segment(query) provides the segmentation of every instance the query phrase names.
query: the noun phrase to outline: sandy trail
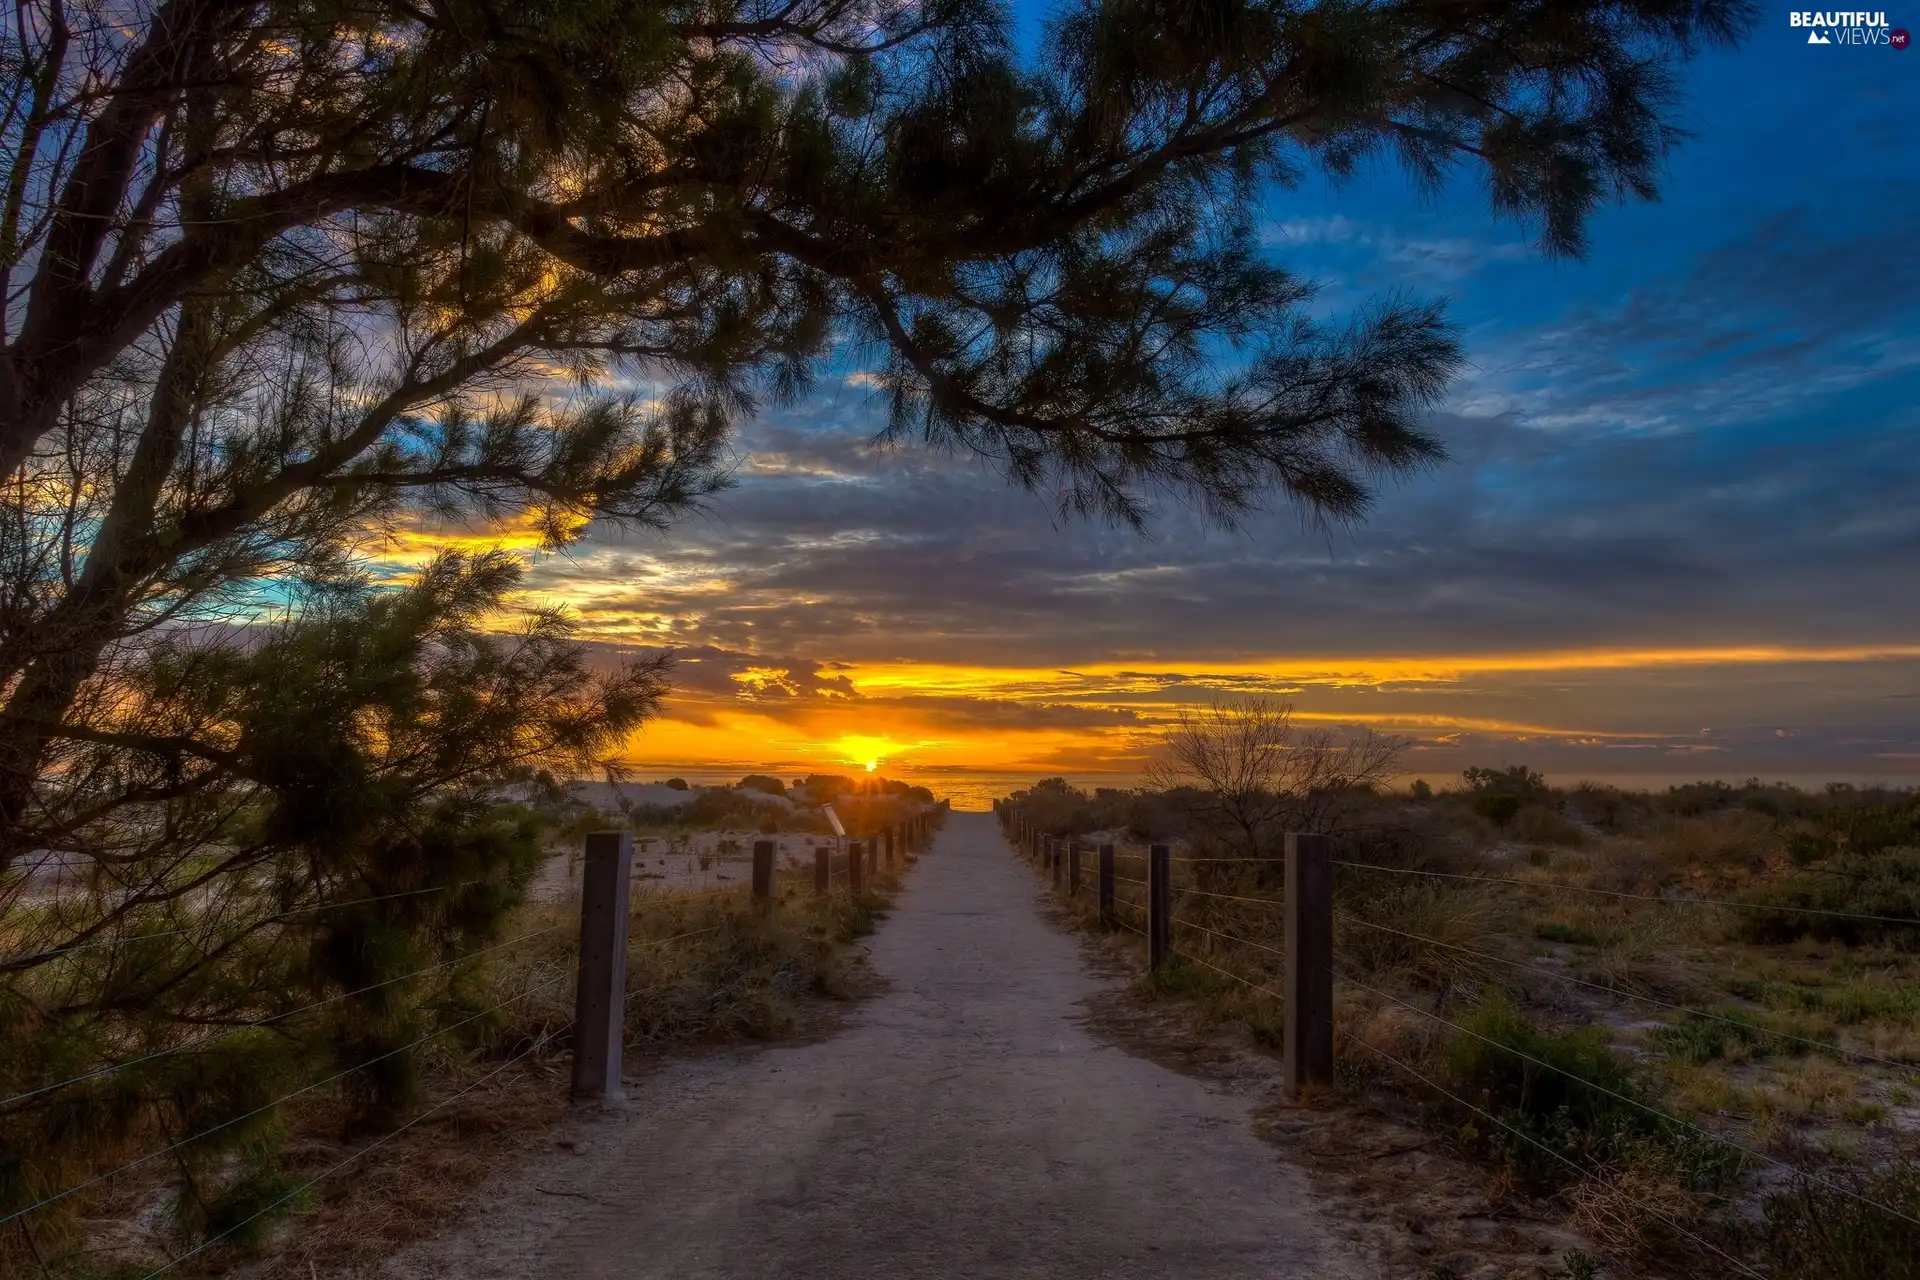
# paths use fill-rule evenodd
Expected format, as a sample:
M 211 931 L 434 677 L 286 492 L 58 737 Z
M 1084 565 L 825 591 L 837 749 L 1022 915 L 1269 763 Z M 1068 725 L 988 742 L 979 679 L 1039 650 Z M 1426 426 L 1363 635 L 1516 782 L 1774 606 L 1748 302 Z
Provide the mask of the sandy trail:
M 1080 1000 L 1102 988 L 1073 940 L 1042 920 L 1033 878 L 1009 851 L 988 814 L 954 814 L 871 943 L 871 962 L 891 987 L 857 1008 L 840 1032 L 826 1041 L 671 1063 L 633 1088 L 624 1114 L 574 1117 L 557 1136 L 583 1149 L 543 1158 L 498 1186 L 471 1229 L 421 1245 L 392 1262 L 392 1274 L 482 1277 L 1034 1277 L 1326 1278 L 1352 1276 L 1314 1208 L 1302 1173 L 1248 1131 L 1248 1103 L 1098 1041 L 1082 1028 Z

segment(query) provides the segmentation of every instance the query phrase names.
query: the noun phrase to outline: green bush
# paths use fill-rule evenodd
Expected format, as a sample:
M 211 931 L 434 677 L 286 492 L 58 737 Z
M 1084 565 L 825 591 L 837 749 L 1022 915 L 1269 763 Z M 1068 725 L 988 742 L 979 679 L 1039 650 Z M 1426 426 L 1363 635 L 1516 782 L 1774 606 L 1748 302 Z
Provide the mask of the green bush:
M 1473 809 L 1481 816 L 1503 828 L 1517 816 L 1523 805 L 1522 799 L 1514 794 L 1498 791 L 1482 791 L 1473 796 Z
M 1851 804 L 1829 808 L 1814 819 L 1814 830 L 1797 832 L 1788 842 L 1795 860 L 1803 865 L 1834 855 L 1873 855 L 1887 850 L 1920 846 L 1920 803 L 1903 800 L 1890 804 Z
M 1840 915 L 1807 914 L 1797 910 L 1756 911 L 1744 914 L 1738 925 L 1739 935 L 1750 942 L 1780 944 L 1805 936 L 1848 943 L 1885 942 L 1911 949 L 1920 948 L 1920 847 L 1899 847 L 1869 854 L 1845 854 L 1766 886 L 1752 895 L 1752 901 L 1776 908 L 1799 908 Z M 1888 919 L 1914 922 L 1910 924 L 1884 922 Z M 1870 915 L 1881 920 L 1849 918 Z
M 1719 1182 L 1737 1167 L 1738 1153 L 1705 1139 L 1664 1118 L 1653 1094 L 1636 1076 L 1630 1063 L 1610 1048 L 1604 1030 L 1590 1027 L 1562 1033 L 1541 1030 L 1499 993 L 1491 991 L 1460 1025 L 1467 1034 L 1455 1036 L 1444 1053 L 1448 1073 L 1466 1095 L 1518 1134 L 1496 1126 L 1479 1134 L 1515 1173 L 1535 1185 L 1552 1189 L 1574 1180 L 1575 1172 L 1631 1162 L 1658 1166 L 1689 1186 Z
M 1474 794 L 1499 794 L 1512 795 L 1523 801 L 1547 798 L 1551 791 L 1541 774 L 1522 765 L 1516 765 L 1502 769 L 1474 766 L 1463 771 L 1462 780 L 1467 790 Z

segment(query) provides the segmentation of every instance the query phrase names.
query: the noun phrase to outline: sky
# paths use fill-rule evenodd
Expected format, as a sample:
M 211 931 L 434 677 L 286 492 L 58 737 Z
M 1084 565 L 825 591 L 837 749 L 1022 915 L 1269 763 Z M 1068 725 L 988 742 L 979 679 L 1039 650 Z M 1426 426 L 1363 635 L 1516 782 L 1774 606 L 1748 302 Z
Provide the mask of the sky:
M 1696 135 L 1670 158 L 1661 202 L 1609 208 L 1594 220 L 1584 261 L 1545 260 L 1468 180 L 1426 199 L 1386 166 L 1336 188 L 1316 179 L 1267 196 L 1265 239 L 1276 260 L 1322 284 L 1318 304 L 1338 315 L 1394 289 L 1447 299 L 1472 364 L 1433 419 L 1451 457 L 1429 475 L 1387 486 L 1364 527 L 1317 531 L 1283 507 L 1226 533 L 1177 508 L 1161 511 L 1147 535 L 1055 520 L 1050 507 L 971 460 L 872 445 L 884 409 L 858 370 L 744 426 L 737 486 L 707 515 L 657 537 L 598 531 L 569 553 L 534 560 L 529 598 L 566 604 L 604 655 L 667 644 L 679 654 L 667 713 L 629 745 L 640 772 L 853 769 L 872 761 L 893 776 L 1040 775 L 1123 782 L 1149 758 L 1178 711 L 1224 696 L 1288 700 L 1302 728 L 1399 735 L 1407 776 L 1442 782 L 1470 764 L 1529 764 L 1553 777 L 1654 785 L 1703 777 L 1920 781 L 1920 248 L 1920 51 L 1807 43 L 1784 6 L 1772 5 L 1747 47 L 1693 63 L 1680 122 Z

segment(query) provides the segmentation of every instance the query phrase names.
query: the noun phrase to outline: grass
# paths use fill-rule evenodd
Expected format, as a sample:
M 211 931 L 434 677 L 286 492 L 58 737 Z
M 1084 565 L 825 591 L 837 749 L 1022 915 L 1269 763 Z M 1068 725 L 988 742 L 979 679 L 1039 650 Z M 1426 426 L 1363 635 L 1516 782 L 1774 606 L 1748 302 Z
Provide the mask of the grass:
M 1882 1280 L 1913 1275 L 1920 1248 L 1920 1210 L 1920 1168 L 1910 1158 L 1875 1171 L 1829 1171 L 1817 1182 L 1803 1178 L 1790 1188 L 1767 1197 L 1760 1234 L 1764 1252 L 1776 1275 L 1803 1280 Z M 1875 1205 L 1891 1206 L 1906 1217 L 1887 1213 Z
M 1391 978 L 1416 988 L 1445 991 L 1480 984 L 1498 967 L 1472 953 L 1486 952 L 1496 912 L 1485 896 L 1441 884 L 1417 881 L 1387 886 L 1375 894 L 1353 898 L 1336 908 L 1336 949 L 1359 974 L 1373 978 Z
M 1899 842 L 1920 808 L 1834 817 L 1826 800 L 1782 788 L 1697 787 L 1651 797 L 1591 787 L 1525 802 L 1498 823 L 1446 793 L 1407 808 L 1436 827 L 1408 844 L 1405 822 L 1390 813 L 1376 824 L 1395 835 L 1383 845 L 1356 838 L 1343 847 L 1346 860 L 1413 871 L 1433 869 L 1518 883 L 1473 884 L 1336 868 L 1336 964 L 1340 972 L 1494 1039 L 1491 1047 L 1343 983 L 1336 983 L 1337 1077 L 1346 1091 L 1398 1090 L 1447 1122 L 1513 1184 L 1544 1188 L 1609 1256 L 1639 1260 L 1618 1275 L 1683 1252 L 1696 1275 L 1720 1275 L 1724 1263 L 1661 1223 L 1659 1214 L 1783 1276 L 1909 1275 L 1874 1252 L 1875 1229 L 1835 1219 L 1831 1231 L 1776 1229 L 1799 1253 L 1739 1233 L 1780 1190 L 1779 1174 L 1687 1128 L 1688 1121 L 1802 1168 L 1875 1177 L 1920 1153 L 1920 1143 L 1888 1118 L 1920 1097 L 1920 1045 L 1920 926 L 1834 920 L 1786 907 L 1920 918 L 1920 851 Z M 1230 867 L 1208 873 L 1231 881 L 1205 884 L 1176 862 L 1175 886 L 1256 898 L 1260 906 L 1182 897 L 1176 914 L 1246 941 L 1186 935 L 1176 945 L 1254 983 L 1280 976 L 1280 892 Z M 1156 996 L 1190 1000 L 1202 1025 L 1242 1024 L 1257 1042 L 1278 1048 L 1279 1001 L 1252 997 L 1236 983 L 1185 964 L 1150 984 Z M 1583 1176 L 1452 1108 L 1442 1108 L 1360 1044 L 1388 1053 L 1579 1162 Z M 1552 1085 L 1512 1049 L 1585 1076 L 1605 1091 Z M 1597 898 L 1584 890 L 1646 895 L 1649 900 Z M 1757 910 L 1713 906 L 1699 899 L 1760 904 Z M 1144 857 L 1121 870 L 1144 878 Z M 1766 1213 L 1787 1222 L 1785 1200 Z M 1651 1117 L 1635 1101 L 1682 1122 Z
M 139 1276 L 212 1233 L 238 1227 L 232 1236 L 194 1261 L 217 1268 L 260 1248 L 279 1248 L 258 1275 L 308 1278 L 311 1268 L 366 1264 L 445 1223 L 463 1193 L 517 1157 L 526 1139 L 565 1112 L 567 1051 L 577 957 L 575 904 L 525 906 L 505 925 L 504 937 L 550 930 L 491 955 L 451 992 L 458 1006 L 433 1014 L 449 1027 L 477 1011 L 495 1009 L 427 1043 L 411 1067 L 420 1076 L 416 1107 L 376 1128 L 348 1124 L 353 1077 L 290 1102 L 264 1117 L 284 1141 L 284 1158 L 240 1161 L 201 1189 L 181 1181 L 171 1161 L 158 1160 L 34 1215 L 0 1239 L 0 1275 L 41 1275 L 67 1280 L 122 1271 Z M 630 927 L 626 1030 L 629 1049 L 639 1055 L 696 1044 L 777 1038 L 805 1026 L 810 1004 L 851 994 L 844 967 L 846 944 L 874 931 L 906 866 L 860 894 L 814 895 L 809 884 L 785 879 L 771 912 L 754 905 L 745 886 L 706 896 L 643 894 L 634 899 Z M 281 1205 L 286 1193 L 426 1108 L 448 1100 L 510 1062 L 501 1075 L 382 1145 L 348 1171 Z M 119 1243 L 94 1239 L 104 1227 L 138 1220 L 158 1228 L 119 1230 Z M 279 1245 L 280 1227 L 292 1213 L 302 1215 L 301 1229 Z
M 1708 1018 L 1688 1015 L 1680 1022 L 1653 1030 L 1647 1039 L 1673 1061 L 1696 1066 L 1716 1062 L 1744 1062 L 1763 1055 L 1782 1045 L 1793 1046 L 1794 1042 L 1780 1040 L 1749 1015 L 1733 1010 Z

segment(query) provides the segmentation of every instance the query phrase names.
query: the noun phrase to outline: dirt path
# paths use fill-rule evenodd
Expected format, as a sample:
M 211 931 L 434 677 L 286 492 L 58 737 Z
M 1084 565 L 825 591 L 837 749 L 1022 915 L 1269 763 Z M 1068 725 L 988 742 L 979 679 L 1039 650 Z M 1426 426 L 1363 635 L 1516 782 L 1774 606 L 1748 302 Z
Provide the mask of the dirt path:
M 559 1137 L 575 1145 L 503 1181 L 467 1231 L 411 1250 L 390 1267 L 397 1276 L 588 1278 L 727 1277 L 1270 1277 L 1304 1280 L 1352 1276 L 1311 1204 L 1304 1176 L 1249 1131 L 1246 1102 L 1095 1040 L 1082 1026 L 1080 1000 L 1101 988 L 1074 941 L 1041 919 L 1032 875 L 1006 849 L 989 814 L 955 814 L 871 944 L 871 962 L 891 988 L 859 1007 L 841 1033 L 821 1042 L 670 1064 L 634 1089 L 624 1114 L 571 1119 Z

